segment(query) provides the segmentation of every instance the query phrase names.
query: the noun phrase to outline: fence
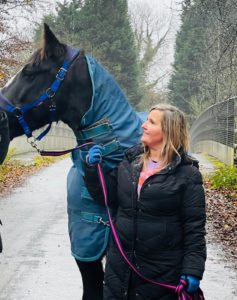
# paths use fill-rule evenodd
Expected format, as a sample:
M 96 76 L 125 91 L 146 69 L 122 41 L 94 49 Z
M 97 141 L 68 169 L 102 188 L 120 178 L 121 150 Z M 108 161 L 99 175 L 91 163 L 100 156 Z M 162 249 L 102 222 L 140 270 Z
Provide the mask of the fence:
M 57 123 L 59 124 L 54 124 L 51 129 L 49 133 L 43 139 L 40 143 L 40 147 L 43 149 L 48 150 L 64 150 L 75 146 L 76 144 L 76 140 L 74 135 L 72 131 L 68 126 L 61 122 Z M 10 149 L 14 149 L 14 155 L 24 154 L 29 152 L 33 152 L 37 151 L 28 143 L 27 144 L 27 140 L 26 135 L 15 138 L 10 144 Z M 38 136 L 38 134 L 44 129 L 42 129 L 34 131 L 34 136 Z
M 216 104 L 210 107 L 201 114 L 193 124 L 190 130 L 191 140 L 191 148 L 193 152 L 205 152 L 217 158 L 221 161 L 228 165 L 232 165 L 237 163 L 237 96 Z

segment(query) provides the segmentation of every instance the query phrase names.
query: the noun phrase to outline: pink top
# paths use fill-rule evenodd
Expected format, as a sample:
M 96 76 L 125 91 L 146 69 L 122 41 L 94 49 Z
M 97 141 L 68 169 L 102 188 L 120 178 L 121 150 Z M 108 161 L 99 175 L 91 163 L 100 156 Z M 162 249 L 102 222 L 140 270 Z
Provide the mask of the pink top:
M 155 162 L 150 159 L 149 158 L 148 163 L 146 169 L 141 171 L 140 176 L 138 182 L 138 186 L 137 191 L 139 196 L 140 195 L 140 191 L 142 186 L 146 179 L 150 177 L 152 175 L 156 173 L 160 170 L 160 162 Z

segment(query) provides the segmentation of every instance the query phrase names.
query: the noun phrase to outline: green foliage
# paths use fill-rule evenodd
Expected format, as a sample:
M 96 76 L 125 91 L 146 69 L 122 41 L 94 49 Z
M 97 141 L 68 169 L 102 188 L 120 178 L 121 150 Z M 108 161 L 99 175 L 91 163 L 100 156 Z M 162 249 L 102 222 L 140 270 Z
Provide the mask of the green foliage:
M 215 189 L 223 189 L 221 188 L 233 189 L 236 193 L 237 191 L 237 168 L 234 166 L 223 166 L 219 168 L 218 168 L 211 177 L 210 180 L 210 181 L 212 185 Z
M 112 74 L 121 86 L 131 103 L 136 107 L 141 98 L 138 86 L 138 79 L 139 73 L 137 59 L 138 58 L 134 36 L 128 15 L 127 0 L 89 0 L 85 1 L 73 0 L 74 1 L 58 4 L 57 15 L 49 15 L 45 17 L 43 21 L 47 23 L 59 38 L 59 39 L 76 47 L 83 48 L 88 53 L 97 58 Z M 36 38 L 39 38 L 39 28 L 36 33 Z
M 11 150 L 10 148 L 5 159 L 3 163 L 0 167 L 1 167 L 7 164 L 7 161 L 8 163 L 13 156 L 15 151 L 15 148 L 11 148 Z
M 190 102 L 198 95 L 200 84 L 197 74 L 200 72 L 204 46 L 203 43 L 203 33 L 205 30 L 205 24 L 199 14 L 198 8 L 194 3 L 192 6 L 190 1 L 185 1 L 183 6 L 182 23 L 181 28 L 177 35 L 176 42 L 175 62 L 173 66 L 174 70 L 169 84 L 170 94 L 169 96 L 171 103 L 179 107 L 189 115 L 193 115 L 193 108 Z
M 222 162 L 216 158 L 212 156 L 207 154 L 208 153 L 204 153 L 203 153 L 205 157 L 206 155 L 207 160 L 209 161 L 214 165 L 215 169 L 218 169 L 226 167 L 226 165 Z
M 141 102 L 140 102 L 138 111 L 147 111 L 153 106 L 159 103 L 164 103 L 168 102 L 168 97 L 166 92 L 157 92 L 152 89 L 146 89 L 144 86 L 144 90 L 145 92 Z
M 51 164 L 55 161 L 55 159 L 51 157 L 43 157 L 39 155 L 35 155 L 37 156 L 34 156 L 33 160 L 33 164 L 37 167 L 47 166 Z
M 176 43 L 174 69 L 169 85 L 170 92 L 169 97 L 171 102 L 184 110 L 193 119 L 209 106 L 231 97 L 236 96 L 237 82 L 237 41 L 236 37 L 237 17 L 236 19 L 237 9 L 236 0 L 221 1 L 217 0 L 183 0 L 183 5 L 181 19 L 181 27 L 176 38 Z
M 15 150 L 14 148 L 9 150 L 7 155 L 2 165 L 0 165 L 0 182 L 4 181 L 6 177 L 7 173 L 8 174 L 10 167 L 10 161 L 13 155 L 14 155 Z M 17 162 L 13 162 L 13 164 L 17 164 Z

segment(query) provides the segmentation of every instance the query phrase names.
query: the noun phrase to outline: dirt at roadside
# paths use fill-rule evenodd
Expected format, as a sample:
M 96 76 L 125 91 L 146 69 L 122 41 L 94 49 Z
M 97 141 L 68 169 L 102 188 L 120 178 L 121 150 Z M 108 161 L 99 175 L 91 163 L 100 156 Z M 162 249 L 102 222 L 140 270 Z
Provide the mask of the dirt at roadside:
M 208 177 L 215 171 L 215 167 L 207 157 L 203 155 L 199 154 L 193 155 L 199 160 L 200 170 L 203 175 L 205 179 L 205 184 L 207 216 L 207 240 L 213 244 L 218 244 L 224 251 L 227 261 L 231 260 L 234 266 L 237 270 L 237 199 L 232 195 L 231 191 L 226 190 L 220 191 L 212 189 L 208 181 Z
M 0 180 L 0 193 L 2 194 L 10 192 L 11 190 L 12 189 L 20 185 L 26 179 L 28 175 L 30 175 L 34 173 L 40 169 L 40 167 L 35 166 L 31 165 L 27 166 L 18 166 L 10 165 L 9 163 L 8 170 L 6 176 L 3 180 Z
M 214 244 L 217 243 L 224 251 L 228 260 L 231 260 L 235 268 L 237 269 L 237 199 L 231 199 L 226 196 L 220 192 L 216 190 L 211 189 L 209 184 L 207 182 L 205 185 L 206 196 L 207 212 L 207 240 Z

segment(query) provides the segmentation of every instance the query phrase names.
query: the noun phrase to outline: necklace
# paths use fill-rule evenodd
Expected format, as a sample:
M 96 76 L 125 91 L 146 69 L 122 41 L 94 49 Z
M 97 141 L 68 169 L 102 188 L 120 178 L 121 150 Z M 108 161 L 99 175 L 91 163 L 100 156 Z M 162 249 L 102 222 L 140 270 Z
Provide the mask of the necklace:
M 152 170 L 160 167 L 161 163 L 159 161 L 155 161 L 151 159 L 148 160 L 147 168 L 145 169 L 150 170 Z

